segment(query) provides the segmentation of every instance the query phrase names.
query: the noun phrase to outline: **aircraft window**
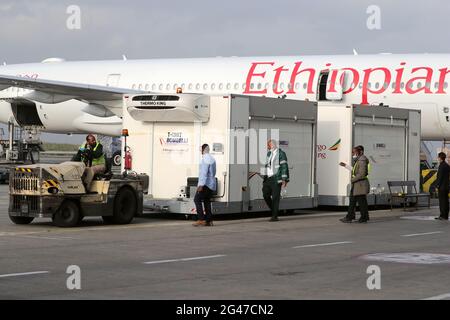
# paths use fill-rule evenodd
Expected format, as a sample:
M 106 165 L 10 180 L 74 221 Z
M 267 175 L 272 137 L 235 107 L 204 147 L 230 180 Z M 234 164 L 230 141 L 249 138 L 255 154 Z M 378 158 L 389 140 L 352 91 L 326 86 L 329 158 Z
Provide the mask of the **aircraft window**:
M 200 90 L 200 85 L 198 82 L 196 85 L 196 90 Z
M 189 83 L 188 88 L 190 90 L 194 89 L 193 88 L 193 84 L 191 83 Z
M 392 89 L 394 89 L 396 84 L 395 82 L 392 82 Z
M 379 89 L 379 84 L 377 81 L 375 84 L 375 88 L 378 89 Z
M 436 89 L 438 89 L 439 83 L 437 82 L 435 82 L 434 87 Z
M 418 89 L 422 88 L 422 83 L 420 82 L 418 82 L 417 87 Z
M 163 89 L 163 84 L 160 84 L 159 86 L 159 90 L 162 91 Z
M 169 84 L 166 85 L 166 89 L 168 92 L 171 88 L 171 85 Z
M 361 90 L 362 88 L 362 82 L 360 82 L 358 86 Z
M 280 89 L 284 89 L 284 83 L 280 83 Z
M 389 87 L 389 83 L 385 82 L 384 81 L 383 88 L 386 89 Z
M 270 85 L 271 84 L 267 83 L 266 82 L 265 87 L 266 90 L 269 89 Z
M 146 84 L 145 86 L 145 90 L 148 91 L 149 89 L 149 84 Z
M 401 89 L 404 89 L 405 88 L 405 84 L 406 83 L 402 82 L 400 84 Z
M 300 83 L 296 82 L 298 83 L 295 83 L 295 88 L 297 91 L 300 87 Z
M 412 89 L 413 87 L 413 83 L 411 82 L 407 84 L 408 88 Z
M 133 84 L 132 87 L 133 91 L 136 87 L 136 84 Z
M 244 82 L 242 85 L 242 89 L 245 90 L 246 86 L 246 84 Z
M 203 88 L 205 90 L 209 89 L 208 88 L 208 84 L 206 83 L 204 83 Z
M 260 89 L 262 88 L 262 84 L 260 83 L 257 84 L 257 89 L 261 90 Z
M 219 90 L 223 90 L 223 83 L 220 83 L 219 86 Z
M 226 88 L 228 90 L 232 89 L 231 88 L 231 83 L 227 83 Z
M 251 83 L 250 86 L 251 89 L 254 89 L 254 83 Z
M 141 84 L 139 84 L 138 89 L 141 90 L 142 90 L 143 85 Z
M 426 82 L 426 85 L 425 83 L 426 88 L 430 89 L 431 85 L 431 83 L 430 82 Z
M 306 90 L 307 86 L 307 83 L 304 83 L 303 85 L 303 89 Z
M 214 90 L 215 88 L 215 83 L 212 83 L 211 86 L 211 90 Z
M 239 88 L 239 84 L 237 83 L 235 83 L 234 88 L 236 90 L 240 89 Z
M 446 82 L 444 82 L 444 88 L 446 89 L 448 87 L 448 83 Z
M 292 88 L 292 84 L 290 83 L 288 83 L 287 86 L 290 91 Z
M 152 91 L 155 91 L 156 89 L 156 84 L 152 84 Z
M 182 90 L 183 89 L 185 88 L 185 84 L 183 82 L 181 85 Z
M 175 92 L 178 87 L 178 84 L 174 84 L 173 87 L 173 89 Z

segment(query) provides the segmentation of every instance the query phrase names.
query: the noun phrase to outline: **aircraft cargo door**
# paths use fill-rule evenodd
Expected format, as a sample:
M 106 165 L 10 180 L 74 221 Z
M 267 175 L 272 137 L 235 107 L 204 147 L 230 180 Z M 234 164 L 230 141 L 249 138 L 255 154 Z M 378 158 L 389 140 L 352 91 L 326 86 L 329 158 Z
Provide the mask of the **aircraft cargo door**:
M 107 77 L 106 86 L 111 87 L 119 87 L 119 82 L 121 75 L 119 74 L 109 74 Z
M 400 119 L 374 118 L 362 117 L 356 116 L 354 123 L 355 124 L 353 141 L 355 146 L 360 145 L 364 146 L 365 150 L 365 154 L 368 158 L 370 163 L 369 178 L 371 187 L 377 187 L 378 185 L 385 188 L 385 193 L 388 190 L 387 181 L 402 180 L 407 180 L 407 146 L 408 144 L 406 120 Z

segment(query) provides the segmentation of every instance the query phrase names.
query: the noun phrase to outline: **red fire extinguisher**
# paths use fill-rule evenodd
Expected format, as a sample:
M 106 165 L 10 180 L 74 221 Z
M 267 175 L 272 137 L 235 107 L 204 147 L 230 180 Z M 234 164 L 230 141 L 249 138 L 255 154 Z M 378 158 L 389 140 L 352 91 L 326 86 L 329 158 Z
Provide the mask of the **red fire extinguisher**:
M 125 151 L 124 162 L 124 169 L 127 170 L 131 170 L 132 168 L 132 156 L 130 147 L 127 146 Z

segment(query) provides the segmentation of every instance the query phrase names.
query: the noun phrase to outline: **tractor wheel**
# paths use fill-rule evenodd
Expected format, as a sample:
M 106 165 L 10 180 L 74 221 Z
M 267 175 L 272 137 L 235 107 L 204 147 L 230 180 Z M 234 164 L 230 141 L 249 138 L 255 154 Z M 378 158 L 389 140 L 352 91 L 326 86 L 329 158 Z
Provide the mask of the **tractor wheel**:
M 113 216 L 102 216 L 102 218 L 105 224 L 114 224 L 114 221 Z
M 80 216 L 80 211 L 78 205 L 74 201 L 68 200 L 64 200 L 57 212 L 53 215 L 53 223 L 59 227 L 72 227 L 76 226 L 79 222 Z
M 131 188 L 126 187 L 119 190 L 115 197 L 112 221 L 116 224 L 129 224 L 136 215 L 138 207 L 137 205 L 137 201 L 135 193 Z
M 11 221 L 15 224 L 22 225 L 30 224 L 34 219 L 34 217 L 26 217 L 12 216 L 10 215 L 9 217 Z

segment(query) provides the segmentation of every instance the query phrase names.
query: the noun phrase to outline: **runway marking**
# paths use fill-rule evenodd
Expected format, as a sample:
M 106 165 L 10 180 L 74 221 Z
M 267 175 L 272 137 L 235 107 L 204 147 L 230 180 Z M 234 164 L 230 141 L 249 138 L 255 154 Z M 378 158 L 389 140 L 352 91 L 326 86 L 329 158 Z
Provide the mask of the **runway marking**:
M 359 257 L 362 259 L 372 261 L 391 262 L 395 263 L 418 264 L 430 265 L 437 264 L 450 264 L 450 255 L 448 254 L 425 253 L 417 252 L 407 252 L 401 253 L 381 253 L 369 254 Z
M 19 237 L 35 239 L 55 240 L 77 240 L 76 238 L 66 237 L 50 237 L 36 236 L 22 235 L 18 235 Z
M 421 236 L 435 234 L 439 234 L 443 232 L 441 231 L 434 231 L 436 232 L 432 232 L 420 233 L 414 234 L 400 235 L 403 237 L 408 237 Z
M 314 244 L 308 245 L 296 246 L 292 248 L 294 249 L 301 248 L 318 247 L 325 246 L 340 245 L 345 244 L 349 244 L 354 243 L 351 241 L 344 241 L 340 242 L 334 242 L 330 243 Z
M 402 216 L 404 217 L 400 217 L 400 219 L 408 220 L 425 221 L 435 221 L 435 216 Z
M 443 300 L 449 298 L 450 298 L 450 293 L 445 293 L 447 294 L 442 294 L 440 295 L 427 298 L 421 300 Z
M 206 259 L 210 259 L 224 257 L 227 255 L 212 255 L 210 256 L 195 257 L 189 258 L 174 259 L 166 260 L 162 260 L 154 261 L 144 262 L 144 264 L 160 264 L 165 263 L 180 262 L 198 260 Z
M 17 273 L 10 274 L 6 274 L 0 275 L 0 278 L 12 277 L 23 276 L 33 275 L 40 274 L 47 274 L 51 272 L 47 271 L 35 271 L 35 272 Z

